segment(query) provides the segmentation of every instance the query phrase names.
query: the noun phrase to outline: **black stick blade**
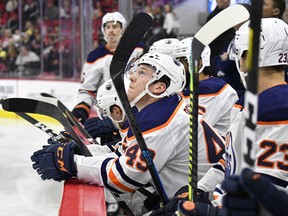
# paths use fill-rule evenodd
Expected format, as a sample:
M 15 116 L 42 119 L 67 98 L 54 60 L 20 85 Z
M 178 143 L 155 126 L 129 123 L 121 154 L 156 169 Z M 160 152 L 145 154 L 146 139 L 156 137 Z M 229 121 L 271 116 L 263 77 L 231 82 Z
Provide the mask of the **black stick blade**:
M 20 98 L 7 98 L 9 99 L 4 99 L 2 102 L 2 107 L 5 111 L 14 112 L 28 112 L 33 113 L 35 112 L 37 107 L 38 101 L 30 99 Z M 24 105 L 25 103 L 25 107 Z

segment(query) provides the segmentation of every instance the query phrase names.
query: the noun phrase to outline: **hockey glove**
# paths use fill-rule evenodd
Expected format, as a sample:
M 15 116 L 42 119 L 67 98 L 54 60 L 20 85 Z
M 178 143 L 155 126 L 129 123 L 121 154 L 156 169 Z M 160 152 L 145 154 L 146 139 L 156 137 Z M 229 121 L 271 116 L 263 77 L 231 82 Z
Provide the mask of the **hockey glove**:
M 96 117 L 95 118 L 91 118 L 84 122 L 84 128 L 95 140 L 97 137 L 101 137 L 109 135 L 113 135 L 113 133 L 118 132 L 118 130 L 114 125 L 110 119 L 111 118 L 106 118 L 102 120 L 100 118 Z
M 190 201 L 187 201 L 181 200 L 178 205 L 177 215 L 190 216 L 226 216 L 226 211 L 205 203 L 198 203 L 196 204 Z
M 83 124 L 84 124 L 84 122 L 88 119 L 91 107 L 86 103 L 84 101 L 76 105 L 72 111 L 73 115 L 75 116 L 77 120 Z
M 179 207 L 179 204 L 184 202 L 187 201 L 188 197 L 188 186 L 183 186 L 185 187 L 180 188 L 175 194 L 173 199 L 167 204 L 162 208 L 160 208 L 152 212 L 151 216 L 161 215 L 162 216 L 174 215 L 177 210 L 182 204 Z M 209 193 L 204 192 L 200 190 L 198 190 L 198 194 L 196 200 L 198 202 L 206 202 L 204 203 L 197 203 L 197 207 L 199 205 L 198 209 L 196 213 L 199 212 L 201 213 L 204 212 L 206 213 L 208 210 L 212 213 L 217 212 L 212 205 L 208 197 Z M 192 210 L 191 215 L 196 215 L 197 215 L 194 210 L 193 212 Z M 216 213 L 214 214 L 209 215 L 211 216 L 216 216 Z M 195 205 L 192 201 L 191 203 Z M 203 215 L 205 215 L 206 216 L 207 215 L 203 213 Z M 181 209 L 184 210 L 184 207 Z
M 43 180 L 48 179 L 52 179 L 56 181 L 60 181 L 70 179 L 71 177 L 76 175 L 77 171 L 74 162 L 74 152 L 82 153 L 79 146 L 73 142 L 65 144 L 56 143 L 52 145 L 43 146 L 43 149 L 37 151 L 32 154 L 31 159 L 33 163 L 33 167 L 41 177 Z
M 250 216 L 255 216 L 259 215 L 259 204 L 255 199 L 251 199 L 251 198 L 248 193 L 244 190 L 243 186 L 241 185 L 239 176 L 229 176 L 224 180 L 222 184 L 222 188 L 226 191 L 226 194 L 223 199 L 223 206 L 227 211 L 227 216 L 237 216 L 241 215 Z
M 277 189 L 274 185 L 264 178 L 261 174 L 257 174 L 254 172 L 248 169 L 244 169 L 241 173 L 240 178 L 240 183 L 243 187 L 246 192 L 251 195 L 251 197 L 255 199 L 270 213 L 274 216 L 277 216 L 288 215 L 288 205 L 287 207 L 288 199 L 288 195 L 285 191 L 281 191 Z

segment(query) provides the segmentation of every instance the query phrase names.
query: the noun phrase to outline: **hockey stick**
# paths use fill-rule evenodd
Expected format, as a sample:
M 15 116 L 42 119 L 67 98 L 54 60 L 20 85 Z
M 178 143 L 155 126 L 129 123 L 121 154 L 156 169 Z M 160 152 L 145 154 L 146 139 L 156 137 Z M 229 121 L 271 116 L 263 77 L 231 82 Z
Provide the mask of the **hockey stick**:
M 145 159 L 146 163 L 154 184 L 156 190 L 160 197 L 163 204 L 167 204 L 169 201 L 163 186 L 150 153 L 145 142 L 139 127 L 135 118 L 132 112 L 126 93 L 124 85 L 124 70 L 128 61 L 130 56 L 137 45 L 141 40 L 146 32 L 152 24 L 152 19 L 148 14 L 144 13 L 139 13 L 131 22 L 125 31 L 121 39 L 113 56 L 112 61 L 110 67 L 110 75 L 125 112 L 131 128 L 135 136 L 142 153 Z
M 196 198 L 198 177 L 198 158 L 197 160 L 198 154 L 198 83 L 199 85 L 198 70 L 199 63 L 201 56 L 201 54 L 205 47 L 208 45 L 220 35 L 229 29 L 249 19 L 249 13 L 245 7 L 241 5 L 235 5 L 229 7 L 218 14 L 214 17 L 201 28 L 195 35 L 191 44 L 192 48 L 192 61 L 190 79 L 191 77 L 190 84 L 190 133 L 189 156 L 189 161 L 188 198 L 191 201 Z
M 74 141 L 79 144 L 83 152 L 84 156 L 92 156 L 92 155 L 81 138 L 80 140 L 78 135 L 77 137 L 77 133 L 66 117 L 63 113 L 59 111 L 55 105 L 31 99 L 17 98 L 10 98 L 2 101 L 3 103 L 2 105 L 4 110 L 14 112 L 26 120 L 46 133 L 56 140 L 61 141 L 57 139 L 62 135 L 55 132 L 49 134 L 49 130 L 43 130 L 44 124 L 39 122 L 32 117 L 25 113 L 26 112 L 35 113 L 45 115 L 51 117 L 60 122 L 67 131 Z M 126 203 L 117 193 L 111 192 L 117 201 L 120 207 L 122 208 L 126 215 L 131 216 L 135 215 L 133 213 Z M 35 108 L 35 103 L 38 103 L 38 106 L 44 107 L 51 112 L 55 112 L 57 114 L 52 115 L 44 111 L 40 108 Z M 17 108 L 21 102 L 21 107 L 28 107 L 21 109 Z M 41 128 L 35 124 L 41 125 Z M 84 153 L 83 148 L 86 149 Z
M 66 115 L 71 124 L 75 126 L 80 133 L 81 131 L 82 136 L 87 137 L 85 138 L 91 142 L 91 143 L 98 144 L 96 140 L 91 137 L 91 136 L 83 127 L 76 119 L 73 114 L 62 102 L 52 95 L 47 93 L 41 93 L 41 96 L 49 98 L 53 98 L 55 99 L 55 103 L 57 103 L 57 107 Z
M 64 127 L 65 125 L 65 129 L 73 139 L 75 142 L 79 143 L 79 145 L 81 149 L 85 156 L 92 156 L 92 155 L 85 144 L 92 144 L 84 137 L 78 136 L 78 135 L 73 128 L 73 127 L 67 119 L 65 115 L 54 105 L 50 103 L 34 99 L 18 98 L 7 98 L 9 99 L 4 99 L 2 103 L 2 106 L 4 110 L 13 112 L 18 113 L 32 113 L 45 115 L 53 118 L 60 122 Z M 18 105 L 21 104 L 21 106 Z
M 256 142 L 256 129 L 258 114 L 258 65 L 260 36 L 263 0 L 252 0 L 251 11 L 251 18 L 250 25 L 248 54 L 247 59 L 248 63 L 248 67 L 247 88 L 245 92 L 245 101 L 244 99 L 245 114 L 244 137 L 243 150 L 245 165 L 246 166 L 254 167 L 255 157 L 254 150 L 254 146 Z
M 60 110 L 58 105 L 62 102 L 53 97 L 54 96 L 49 97 L 47 93 L 47 98 L 39 98 L 39 100 L 35 99 L 13 98 L 5 99 L 4 110 L 8 111 L 12 111 L 32 124 L 36 127 L 41 125 L 41 127 L 37 127 L 42 130 L 47 133 L 49 131 L 47 126 L 33 118 L 24 112 L 46 115 L 56 120 L 61 123 L 63 127 L 67 130 L 70 135 L 72 130 L 77 136 L 80 130 L 85 131 L 88 136 L 86 139 L 92 138 L 79 123 L 78 126 L 72 126 L 69 117 L 65 115 L 65 109 Z M 121 201 L 121 197 L 117 194 L 113 193 L 114 196 L 119 204 L 120 207 L 124 210 L 127 215 L 134 215 L 130 209 L 126 203 L 122 203 L 126 201 Z M 156 198 L 154 195 L 144 188 L 140 188 L 138 191 L 151 199 L 155 200 Z M 80 143 L 81 145 L 85 145 L 84 140 L 75 138 L 75 134 L 72 138 L 76 143 Z M 56 136 L 62 136 L 54 132 L 54 136 L 50 136 L 57 140 Z M 21 107 L 25 106 L 28 107 L 24 109 L 18 107 L 21 102 Z M 38 109 L 35 109 L 35 103 L 38 103 Z M 64 103 L 62 107 L 66 107 Z M 79 137 L 82 138 L 83 134 Z M 14 112 L 18 110 L 20 112 Z M 98 144 L 97 142 L 92 144 Z M 44 108 L 40 109 L 39 107 Z M 17 102 L 18 106 L 16 106 Z M 50 113 L 54 113 L 53 115 Z M 43 109 L 46 108 L 46 110 Z
M 61 143 L 64 143 L 67 138 L 66 138 L 62 135 L 53 130 L 41 122 L 37 121 L 36 119 L 25 113 L 17 112 L 15 112 L 16 114 L 30 123 L 47 134 L 52 138 L 57 141 Z

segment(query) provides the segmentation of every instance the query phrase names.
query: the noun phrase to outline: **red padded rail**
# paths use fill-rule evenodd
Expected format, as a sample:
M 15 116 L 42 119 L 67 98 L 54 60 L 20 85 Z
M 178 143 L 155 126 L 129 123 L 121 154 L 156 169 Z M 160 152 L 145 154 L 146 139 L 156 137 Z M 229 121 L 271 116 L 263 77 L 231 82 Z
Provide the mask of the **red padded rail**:
M 74 179 L 65 181 L 63 195 L 61 205 L 59 211 L 59 216 L 106 216 L 106 206 L 105 201 L 104 188 L 96 185 L 85 184 L 78 180 Z

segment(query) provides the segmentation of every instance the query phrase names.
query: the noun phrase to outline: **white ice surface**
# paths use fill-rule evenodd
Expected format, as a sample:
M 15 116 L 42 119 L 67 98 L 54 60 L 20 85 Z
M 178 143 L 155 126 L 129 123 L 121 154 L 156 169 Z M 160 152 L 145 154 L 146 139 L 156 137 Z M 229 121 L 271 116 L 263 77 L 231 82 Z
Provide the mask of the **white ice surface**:
M 19 118 L 13 118 L 9 119 L 0 117 L 0 216 L 57 216 L 62 196 L 63 182 L 61 183 L 53 181 L 43 181 L 33 168 L 30 158 L 34 151 L 39 150 L 41 146 L 46 144 L 49 136 L 32 125 Z

